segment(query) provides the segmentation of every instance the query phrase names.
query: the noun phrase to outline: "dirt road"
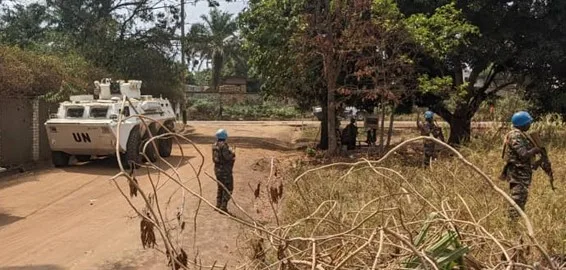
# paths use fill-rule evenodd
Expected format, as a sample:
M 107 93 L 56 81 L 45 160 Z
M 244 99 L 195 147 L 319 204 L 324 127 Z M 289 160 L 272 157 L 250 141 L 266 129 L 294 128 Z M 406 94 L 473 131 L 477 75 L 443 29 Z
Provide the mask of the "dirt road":
M 0 269 L 166 269 L 163 257 L 156 251 L 142 249 L 139 232 L 139 219 L 109 179 L 119 171 L 112 159 L 106 159 L 72 166 L 62 169 L 49 169 L 32 172 L 6 179 L 0 179 Z M 253 194 L 249 187 L 266 177 L 266 172 L 252 170 L 253 166 L 260 159 L 280 156 L 294 153 L 286 147 L 297 135 L 297 128 L 280 123 L 276 125 L 249 124 L 227 127 L 230 134 L 230 142 L 237 147 L 237 162 L 234 170 L 235 176 L 234 198 L 249 212 L 258 212 L 254 208 Z M 203 205 L 199 215 L 195 246 L 189 245 L 187 250 L 191 259 L 198 252 L 203 265 L 226 264 L 232 269 L 245 258 L 240 226 Z M 225 123 L 202 122 L 194 124 L 194 131 L 191 136 L 205 156 L 204 171 L 213 175 L 210 152 L 214 131 Z M 203 193 L 206 200 L 215 201 L 216 183 L 207 178 L 203 178 Z M 184 217 L 188 228 L 192 228 L 194 211 L 197 200 L 189 195 Z M 190 145 L 183 144 L 183 150 L 193 165 L 199 164 L 200 158 Z M 160 198 L 166 198 L 176 190 L 171 183 L 159 190 Z M 186 162 L 178 171 L 184 176 L 194 175 L 190 165 Z M 138 180 L 143 186 L 148 187 L 148 176 L 138 171 Z M 197 181 L 186 176 L 187 184 L 191 189 L 198 190 Z M 179 161 L 180 150 L 174 150 L 170 161 Z M 135 206 L 143 206 L 141 198 L 137 197 L 133 199 Z M 127 186 L 122 179 L 120 186 L 127 190 Z M 192 231 L 186 231 L 187 238 L 192 237 Z

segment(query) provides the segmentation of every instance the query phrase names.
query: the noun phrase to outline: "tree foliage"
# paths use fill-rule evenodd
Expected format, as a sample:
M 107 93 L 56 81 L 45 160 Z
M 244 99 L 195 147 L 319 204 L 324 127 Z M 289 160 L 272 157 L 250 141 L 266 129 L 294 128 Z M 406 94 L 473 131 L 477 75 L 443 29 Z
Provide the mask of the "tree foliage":
M 271 0 L 254 0 L 249 2 L 249 7 L 239 16 L 239 22 L 242 35 L 244 39 L 243 48 L 249 54 L 250 73 L 256 76 L 264 83 L 263 88 L 267 94 L 279 96 L 301 97 L 300 101 L 306 100 L 312 104 L 315 100 L 309 93 L 314 92 L 313 87 L 319 81 L 317 69 L 320 63 L 304 53 L 296 34 L 305 26 L 300 17 L 305 2 L 301 0 L 285 0 L 281 1 Z
M 508 2 L 502 1 L 474 0 L 442 1 L 398 0 L 399 7 L 408 17 L 407 22 L 416 40 L 422 47 L 423 54 L 417 62 L 421 75 L 419 82 L 421 93 L 418 100 L 420 105 L 427 106 L 449 122 L 451 127 L 450 143 L 457 144 L 468 139 L 471 131 L 471 119 L 484 101 L 495 96 L 500 90 L 518 87 L 527 89 L 527 96 L 538 93 L 543 93 L 551 89 L 548 84 L 541 86 L 546 82 L 556 79 L 559 74 L 555 68 L 564 62 L 563 50 L 560 46 L 566 36 L 556 26 L 564 23 L 563 17 L 551 16 L 555 12 L 564 11 L 564 5 L 558 1 L 532 1 L 524 0 Z M 447 107 L 447 100 L 454 102 L 453 108 Z M 469 76 L 464 78 L 463 71 L 469 71 Z
M 47 36 L 47 29 L 46 24 L 49 25 L 51 18 L 46 6 L 38 4 L 30 4 L 28 7 L 21 4 L 17 4 L 12 8 L 3 7 L 3 12 L 0 16 L 0 25 L 2 30 L 0 33 L 0 38 L 4 44 L 16 46 L 23 48 L 28 48 L 46 40 Z
M 211 60 L 212 64 L 211 86 L 216 90 L 220 83 L 224 66 L 228 62 L 235 63 L 239 63 L 243 62 L 239 54 L 240 41 L 236 34 L 238 27 L 237 23 L 232 14 L 220 11 L 215 8 L 210 11 L 209 16 L 201 16 L 205 23 L 201 23 L 193 24 L 186 38 L 187 50 L 187 55 L 194 61 L 198 62 L 198 59 L 203 60 Z
M 418 76 L 409 76 L 398 83 L 408 89 L 416 89 L 416 104 L 428 107 L 447 121 L 451 125 L 449 142 L 457 144 L 468 139 L 471 131 L 471 119 L 484 101 L 496 97 L 501 90 L 519 88 L 526 90 L 526 95 L 542 108 L 566 109 L 553 97 L 562 97 L 565 83 L 566 38 L 565 21 L 566 3 L 562 1 L 538 1 L 444 0 L 440 1 L 412 0 L 377 1 L 373 2 L 373 12 L 380 10 L 383 14 L 371 30 L 389 34 L 388 26 L 396 30 L 398 34 L 409 32 L 409 36 L 403 36 L 404 44 L 398 52 L 398 59 Z M 331 42 L 335 53 L 351 50 L 339 39 L 347 36 L 351 46 L 363 46 L 350 41 L 354 39 L 365 40 L 348 35 L 347 28 L 359 21 L 356 17 L 348 17 L 349 9 L 368 2 L 361 1 L 348 1 L 348 8 L 341 7 L 343 1 L 292 1 L 255 0 L 250 2 L 250 8 L 242 15 L 241 24 L 245 40 L 245 47 L 250 53 L 250 67 L 265 81 L 265 85 L 272 93 L 303 98 L 312 104 L 313 99 L 326 103 L 321 94 L 327 86 L 328 81 L 320 82 L 323 74 L 321 50 Z M 382 82 L 353 78 L 351 74 L 367 74 L 368 69 L 359 69 L 355 62 L 371 56 L 373 51 L 362 49 L 357 53 L 341 54 L 328 63 L 339 64 L 338 89 L 376 88 L 371 86 Z M 375 76 L 383 67 L 374 70 L 374 78 L 394 78 L 394 72 L 383 76 Z M 369 41 L 372 35 L 358 28 L 352 33 L 363 33 Z M 354 91 L 347 91 L 336 97 L 340 100 L 349 100 L 342 97 Z M 387 40 L 382 34 L 376 41 Z M 309 38 L 320 43 L 304 42 Z M 368 16 L 367 12 L 358 16 Z M 325 21 L 326 14 L 330 20 Z M 394 41 L 387 44 L 398 44 Z
M 402 18 L 393 1 L 313 1 L 309 2 L 295 1 L 264 1 L 252 1 L 249 8 L 241 17 L 242 32 L 245 38 L 245 47 L 250 54 L 251 69 L 265 82 L 264 86 L 271 94 L 295 97 L 306 107 L 316 102 L 322 105 L 324 112 L 322 140 L 329 134 L 334 134 L 334 124 L 325 125 L 333 116 L 338 104 L 343 102 L 360 104 L 364 99 L 374 100 L 374 104 L 380 99 L 394 100 L 413 73 L 410 54 L 412 45 L 408 41 L 408 33 L 398 21 Z
M 77 72 L 72 81 L 81 81 L 85 79 L 82 74 L 87 74 L 89 83 L 62 83 L 67 87 L 51 89 L 51 97 L 64 98 L 70 93 L 78 93 L 88 91 L 93 81 L 99 79 L 101 75 L 127 79 L 139 79 L 143 81 L 141 92 L 173 98 L 179 98 L 182 83 L 187 73 L 185 68 L 176 63 L 173 43 L 171 41 L 177 39 L 175 32 L 179 26 L 179 9 L 177 1 L 163 0 L 139 0 L 129 1 L 107 0 L 83 0 L 71 1 L 49 0 L 44 4 L 33 4 L 26 6 L 19 4 L 6 6 L 2 14 L 0 26 L 1 30 L 0 42 L 34 51 L 28 53 L 50 57 L 57 57 L 62 61 L 66 61 L 62 66 L 81 66 L 82 70 L 95 70 L 99 72 Z
M 83 58 L 76 54 L 58 55 L 48 55 L 41 53 L 31 51 L 27 51 L 17 47 L 0 46 L 0 94 L 4 97 L 26 97 L 45 96 L 45 98 L 53 100 L 60 100 L 67 97 L 70 94 L 77 94 L 88 89 L 93 90 L 90 86 L 92 76 L 106 76 L 105 71 L 95 68 Z

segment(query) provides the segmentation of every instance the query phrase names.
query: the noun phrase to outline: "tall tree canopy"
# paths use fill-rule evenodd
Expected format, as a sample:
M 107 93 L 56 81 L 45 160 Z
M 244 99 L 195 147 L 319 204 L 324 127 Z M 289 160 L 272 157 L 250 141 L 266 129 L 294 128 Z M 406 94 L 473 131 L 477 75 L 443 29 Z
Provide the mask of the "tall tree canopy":
M 238 65 L 244 61 L 239 54 L 240 42 L 237 35 L 238 27 L 237 23 L 232 14 L 226 13 L 215 8 L 210 11 L 209 16 L 202 16 L 204 23 L 193 24 L 186 38 L 187 50 L 187 55 L 200 67 L 202 62 L 197 64 L 198 61 L 203 61 L 211 60 L 212 64 L 211 86 L 217 91 L 222 75 L 222 70 L 227 62 L 234 63 Z
M 424 54 L 417 63 L 421 70 L 420 87 L 422 94 L 418 100 L 420 105 L 429 107 L 450 123 L 451 129 L 450 142 L 457 144 L 469 138 L 471 130 L 471 119 L 478 110 L 482 102 L 509 86 L 522 87 L 532 96 L 560 88 L 560 81 L 565 80 L 560 67 L 564 65 L 565 17 L 557 14 L 564 14 L 565 8 L 564 1 L 531 1 L 527 0 L 511 1 L 470 0 L 442 1 L 397 0 L 399 7 L 408 17 L 408 23 L 412 28 L 415 39 L 422 45 Z M 463 77 L 463 69 L 471 69 L 468 79 Z M 451 108 L 446 104 L 449 99 L 455 105 Z
M 113 78 L 143 79 L 142 92 L 150 94 L 176 98 L 181 96 L 181 83 L 186 80 L 187 68 L 175 62 L 178 51 L 173 42 L 179 40 L 177 32 L 181 22 L 179 2 L 175 0 L 135 0 L 131 1 L 109 0 L 78 0 L 74 1 L 56 0 L 48 0 L 43 4 L 33 4 L 26 6 L 14 1 L 8 1 L 0 15 L 0 44 L 15 45 L 25 49 L 37 51 L 50 56 L 62 58 L 69 54 L 79 57 L 84 64 L 108 71 Z M 62 89 L 51 89 L 57 98 L 64 98 L 67 94 L 86 90 L 82 84 L 75 84 L 76 89 L 72 91 L 58 91 Z M 208 1 L 211 6 L 218 6 L 218 1 Z M 92 77 L 87 80 L 92 81 L 100 78 Z
M 471 119 L 484 101 L 493 97 L 503 89 L 519 88 L 526 90 L 527 96 L 538 102 L 541 108 L 566 109 L 561 102 L 556 102 L 556 97 L 566 98 L 564 94 L 566 33 L 565 1 L 541 1 L 443 0 L 439 1 L 419 0 L 373 0 L 373 8 L 379 7 L 382 12 L 389 11 L 397 15 L 380 21 L 374 28 L 378 29 L 382 25 L 396 25 L 401 33 L 409 32 L 400 60 L 405 58 L 416 76 L 403 79 L 400 83 L 409 89 L 415 89 L 416 104 L 429 108 L 450 123 L 450 143 L 458 144 L 468 139 L 471 132 Z M 288 0 L 284 1 L 256 0 L 250 2 L 250 7 L 242 16 L 243 33 L 249 50 L 252 69 L 265 79 L 271 90 L 285 95 L 315 97 L 324 104 L 324 100 L 316 89 L 324 89 L 328 86 L 326 81 L 313 88 L 309 87 L 320 81 L 324 73 L 321 57 L 305 54 L 304 49 L 314 52 L 319 51 L 325 43 L 303 43 L 297 37 L 310 30 L 313 37 L 325 33 L 324 38 L 328 39 L 328 25 L 321 19 L 323 14 L 331 14 L 335 20 L 339 16 L 347 16 L 348 8 L 332 13 L 330 6 L 335 7 L 342 1 L 314 1 Z M 343 83 L 352 84 L 343 78 L 352 73 L 352 66 L 343 62 L 338 77 L 339 89 Z M 346 23 L 336 23 L 330 27 L 346 29 L 353 19 Z M 362 50 L 353 58 L 362 59 L 372 53 Z M 311 13 L 316 15 L 316 20 L 310 21 L 303 15 Z M 362 5 L 365 1 L 348 1 L 349 5 Z M 332 63 L 342 61 L 338 57 Z M 317 8 L 324 13 L 316 14 Z
M 371 1 L 367 0 L 345 1 L 257 1 L 250 2 L 250 8 L 240 17 L 245 41 L 245 48 L 249 51 L 252 72 L 257 73 L 265 82 L 264 86 L 270 93 L 295 97 L 307 107 L 317 102 L 323 107 L 324 115 L 322 126 L 321 147 L 325 148 L 336 144 L 325 141 L 326 136 L 332 136 L 335 132 L 334 120 L 338 102 L 357 102 L 357 106 L 365 99 L 373 100 L 373 106 L 380 100 L 390 100 L 395 98 L 412 73 L 411 61 L 409 55 L 412 50 L 407 32 L 399 22 L 402 18 L 392 1 Z

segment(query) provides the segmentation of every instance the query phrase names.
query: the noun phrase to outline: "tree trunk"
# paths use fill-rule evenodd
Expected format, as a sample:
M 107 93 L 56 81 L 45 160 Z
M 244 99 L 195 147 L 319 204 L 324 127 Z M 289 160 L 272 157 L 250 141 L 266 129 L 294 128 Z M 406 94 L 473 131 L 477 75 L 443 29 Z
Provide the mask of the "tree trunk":
M 334 90 L 336 84 L 335 80 L 328 80 L 328 90 L 327 97 L 328 95 L 327 105 L 328 103 L 327 112 L 327 121 L 328 125 L 327 129 L 328 135 L 328 148 L 327 152 L 329 155 L 333 155 L 337 152 L 336 123 L 336 107 Z
M 481 94 L 484 92 L 480 92 L 480 94 L 475 95 L 470 102 L 458 104 L 454 112 L 451 116 L 448 121 L 450 125 L 450 134 L 448 142 L 452 145 L 459 145 L 468 142 L 470 138 L 471 134 L 471 124 L 473 116 L 477 113 L 481 104 L 485 99 L 488 95 Z
M 222 120 L 223 111 L 223 107 L 222 94 L 219 90 L 218 92 L 218 87 L 216 87 L 217 93 L 218 93 L 219 101 L 219 116 L 218 114 L 219 120 Z
M 321 105 L 322 109 L 321 133 L 320 137 L 320 141 L 318 147 L 319 149 L 323 150 L 327 150 L 328 148 L 328 107 L 326 102 L 326 98 L 324 98 L 324 100 Z
M 393 132 L 394 122 L 394 117 L 395 107 L 392 107 L 392 109 L 390 115 L 389 124 L 389 128 L 387 138 L 386 147 L 388 148 L 390 145 L 391 140 Z
M 468 141 L 469 141 L 471 132 L 471 118 L 465 115 L 455 114 L 452 118 L 452 122 L 449 122 L 450 128 L 450 134 L 448 142 L 451 145 L 459 145 Z
M 222 95 L 219 89 L 219 87 L 221 83 L 221 74 L 224 62 L 224 58 L 223 57 L 220 53 L 216 52 L 214 52 L 212 58 L 213 65 L 212 70 L 212 85 L 215 92 L 218 93 L 219 97 L 219 115 L 220 121 L 222 119 L 223 109 L 222 99 Z
M 337 153 L 336 120 L 336 111 L 335 92 L 337 83 L 338 71 L 338 60 L 336 56 L 332 51 L 324 56 L 324 74 L 326 79 L 327 91 L 327 120 L 328 124 L 327 128 L 328 134 L 328 146 L 327 155 L 333 155 Z
M 385 114 L 386 108 L 385 103 L 381 102 L 380 106 L 381 108 L 381 114 L 380 133 L 380 139 L 379 141 L 380 151 L 383 151 L 384 149 L 384 144 L 385 128 L 384 123 L 386 112 Z

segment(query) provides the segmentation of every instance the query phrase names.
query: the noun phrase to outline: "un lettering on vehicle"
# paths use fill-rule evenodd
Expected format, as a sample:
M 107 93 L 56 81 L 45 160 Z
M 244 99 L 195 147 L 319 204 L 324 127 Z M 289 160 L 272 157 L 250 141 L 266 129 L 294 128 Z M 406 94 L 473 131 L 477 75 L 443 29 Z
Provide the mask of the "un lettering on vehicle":
M 91 143 L 91 139 L 89 134 L 87 133 L 80 133 L 76 132 L 78 133 L 72 133 L 73 137 L 73 139 L 77 142 Z

